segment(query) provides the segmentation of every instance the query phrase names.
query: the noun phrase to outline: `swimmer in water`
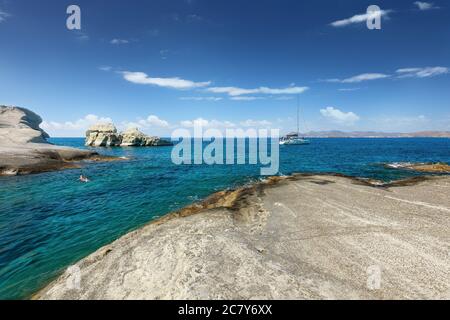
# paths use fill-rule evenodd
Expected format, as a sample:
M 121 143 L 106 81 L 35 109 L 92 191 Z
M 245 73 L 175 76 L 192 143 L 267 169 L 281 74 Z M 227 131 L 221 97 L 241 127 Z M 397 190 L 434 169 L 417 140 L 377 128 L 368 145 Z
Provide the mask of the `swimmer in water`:
M 79 181 L 86 183 L 90 181 L 89 179 L 82 174 L 81 174 L 79 178 Z

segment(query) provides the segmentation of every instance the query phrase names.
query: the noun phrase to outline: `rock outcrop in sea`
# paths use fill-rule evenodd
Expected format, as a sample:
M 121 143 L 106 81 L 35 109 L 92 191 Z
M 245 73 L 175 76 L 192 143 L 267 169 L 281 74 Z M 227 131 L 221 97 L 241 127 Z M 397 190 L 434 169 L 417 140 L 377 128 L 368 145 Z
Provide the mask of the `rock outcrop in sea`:
M 35 173 L 46 171 L 55 170 L 74 166 L 73 162 L 87 159 L 100 160 L 101 156 L 96 152 L 54 145 L 48 142 L 49 135 L 39 127 L 42 122 L 41 117 L 35 113 L 27 109 L 18 107 L 0 105 L 0 175 L 11 175 Z
M 115 126 L 111 123 L 104 124 L 96 124 L 90 127 L 86 134 L 86 146 L 103 147 L 126 146 L 169 146 L 173 145 L 172 142 L 158 137 L 148 136 L 136 128 L 131 128 L 121 133 L 118 132 Z
M 86 146 L 120 146 L 121 142 L 121 138 L 118 133 L 116 127 L 112 124 L 97 124 L 90 127 L 86 134 Z
M 27 109 L 18 107 L 0 106 L 0 143 L 2 146 L 7 145 L 17 145 L 31 143 L 47 143 L 48 134 L 38 126 L 42 123 L 41 117 Z
M 397 162 L 393 163 L 385 164 L 385 167 L 393 169 L 409 170 L 414 171 L 426 173 L 450 173 L 450 165 L 446 163 L 438 162 L 440 163 L 420 163 L 400 162 Z

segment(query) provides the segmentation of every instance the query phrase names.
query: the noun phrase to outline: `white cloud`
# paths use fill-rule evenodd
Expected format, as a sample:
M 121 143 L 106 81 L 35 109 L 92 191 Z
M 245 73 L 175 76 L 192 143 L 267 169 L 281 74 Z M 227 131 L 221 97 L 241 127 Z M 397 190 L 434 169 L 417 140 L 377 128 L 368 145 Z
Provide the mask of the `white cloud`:
M 405 78 L 410 77 L 425 78 L 450 73 L 450 69 L 446 67 L 441 67 L 436 67 L 412 68 L 404 68 L 396 70 L 397 78 Z M 335 78 L 324 80 L 332 83 L 341 83 L 346 84 L 353 83 L 357 83 L 374 80 L 383 79 L 391 77 L 391 75 L 382 73 L 366 73 L 343 79 Z M 351 91 L 358 90 L 358 88 L 345 88 L 337 90 L 341 91 Z
M 147 31 L 147 34 L 152 37 L 158 37 L 160 34 L 161 33 L 159 29 L 151 29 Z
M 240 122 L 240 125 L 244 127 L 269 127 L 273 124 L 269 121 L 265 120 L 254 120 L 250 119 L 245 121 Z
M 292 100 L 295 98 L 291 96 L 279 96 L 281 97 L 276 97 L 275 100 L 284 101 L 288 100 Z
M 238 127 L 237 124 L 230 121 L 209 120 L 202 118 L 198 118 L 194 120 L 189 120 L 181 121 L 180 124 L 182 127 L 191 128 L 195 126 L 201 126 L 204 128 L 212 128 L 219 129 L 234 128 Z M 266 128 L 269 127 L 273 124 L 267 120 L 255 120 L 249 119 L 244 121 L 238 122 L 240 127 Z
M 390 14 L 391 10 L 381 10 L 378 12 L 367 13 L 355 15 L 349 18 L 336 21 L 332 22 L 330 25 L 334 27 L 341 27 L 346 26 L 352 24 L 365 22 L 369 20 L 371 20 L 382 17 L 386 17 L 387 19 L 389 12 Z
M 170 126 L 169 122 L 165 120 L 160 119 L 158 116 L 154 115 L 150 115 L 145 119 L 140 119 L 135 122 L 122 122 L 122 127 L 129 128 L 136 128 L 140 129 L 147 128 L 169 128 Z
M 88 41 L 90 38 L 88 34 L 84 32 L 80 31 L 76 31 L 75 33 L 76 37 L 77 40 L 82 41 Z
M 161 119 L 154 115 L 150 115 L 147 119 L 147 123 L 151 126 L 162 127 L 169 127 L 169 123 L 166 121 Z
M 427 67 L 423 68 L 407 68 L 399 69 L 395 72 L 400 75 L 397 77 L 402 78 L 413 77 L 420 78 L 424 78 L 447 74 L 450 72 L 450 69 L 446 67 Z
M 352 112 L 344 112 L 340 110 L 333 107 L 328 107 L 320 110 L 321 114 L 328 119 L 332 120 L 334 122 L 345 125 L 351 125 L 360 120 L 359 116 Z
M 370 120 L 373 124 L 379 131 L 402 132 L 411 132 L 425 130 L 443 130 L 446 128 L 441 125 L 445 124 L 438 121 L 433 121 L 424 115 L 405 115 L 401 116 L 384 116 L 372 119 Z
M 189 120 L 181 121 L 180 124 L 183 127 L 191 128 L 195 126 L 201 126 L 205 128 L 231 128 L 237 126 L 232 122 L 228 121 L 208 120 L 202 118 L 198 118 L 194 120 Z
M 261 87 L 253 89 L 247 89 L 236 87 L 213 87 L 211 88 L 205 89 L 210 92 L 217 93 L 223 93 L 227 94 L 231 96 L 237 96 L 251 94 L 271 94 L 275 95 L 284 94 L 299 94 L 304 92 L 310 88 L 306 87 L 290 87 L 278 89 L 271 88 L 265 87 Z
M 161 59 L 165 60 L 166 58 L 167 60 L 167 57 L 170 51 L 166 49 L 162 49 L 164 50 L 160 50 L 160 53 Z
M 43 121 L 41 127 L 45 130 L 63 130 L 61 131 L 70 130 L 87 130 L 89 126 L 99 123 L 113 123 L 112 119 L 108 117 L 100 117 L 94 114 L 90 114 L 82 118 L 75 121 L 58 122 L 50 121 L 51 122 Z
M 428 2 L 417 1 L 413 3 L 418 7 L 418 9 L 422 11 L 434 9 L 439 9 L 439 7 L 434 6 L 434 3 Z
M 3 11 L 0 9 L 0 22 L 2 22 L 6 20 L 6 18 L 7 18 L 11 15 L 9 14 L 8 13 Z
M 341 88 L 339 89 L 338 90 L 338 91 L 345 92 L 350 92 L 360 90 L 360 88 Z
M 97 68 L 99 69 L 99 70 L 107 72 L 112 70 L 113 68 L 110 66 L 101 66 Z
M 186 16 L 186 21 L 189 22 L 195 22 L 202 21 L 203 19 L 202 17 L 196 14 L 190 14 Z
M 230 100 L 239 101 L 252 101 L 264 99 L 266 98 L 262 97 L 246 96 L 234 96 L 230 98 Z
M 220 101 L 224 99 L 221 97 L 181 97 L 180 100 L 189 101 Z
M 124 39 L 120 39 L 117 38 L 113 39 L 110 41 L 110 44 L 116 45 L 127 44 L 129 43 L 129 40 Z
M 155 78 L 149 77 L 146 73 L 140 72 L 132 72 L 126 71 L 122 72 L 124 79 L 128 81 L 136 84 L 151 85 L 168 88 L 179 89 L 190 89 L 209 86 L 211 82 L 195 82 L 188 80 L 181 79 L 177 77 L 171 78 Z
M 42 128 L 50 133 L 54 136 L 83 136 L 90 126 L 100 123 L 114 123 L 112 119 L 108 117 L 101 117 L 93 114 L 89 114 L 82 118 L 75 121 L 58 122 L 52 121 L 43 121 L 41 125 Z M 150 115 L 144 119 L 139 119 L 133 122 L 124 121 L 119 123 L 118 130 L 123 130 L 128 128 L 151 129 L 154 131 L 157 129 L 166 129 L 170 128 L 170 124 L 166 121 L 161 119 L 155 115 Z
M 390 75 L 379 73 L 365 73 L 363 74 L 358 75 L 348 78 L 344 79 L 340 79 L 334 78 L 336 79 L 330 79 L 326 80 L 327 82 L 346 83 L 359 83 L 365 81 L 381 79 L 390 77 Z
M 398 117 L 390 118 L 392 117 L 384 118 L 382 120 L 383 122 L 388 123 L 397 124 L 397 125 L 401 123 L 402 124 L 410 124 L 423 123 L 429 121 L 426 116 L 422 115 L 418 115 L 420 116 L 412 116 Z

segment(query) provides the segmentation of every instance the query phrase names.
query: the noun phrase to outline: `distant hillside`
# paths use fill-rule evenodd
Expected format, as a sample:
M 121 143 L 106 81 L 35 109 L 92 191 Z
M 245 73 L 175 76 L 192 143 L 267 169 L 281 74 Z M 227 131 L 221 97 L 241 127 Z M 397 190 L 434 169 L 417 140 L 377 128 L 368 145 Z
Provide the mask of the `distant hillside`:
M 422 137 L 450 138 L 450 131 L 425 131 L 409 133 L 391 133 L 383 132 L 361 131 L 350 132 L 336 131 L 313 131 L 302 134 L 306 137 L 329 138 L 399 138 Z

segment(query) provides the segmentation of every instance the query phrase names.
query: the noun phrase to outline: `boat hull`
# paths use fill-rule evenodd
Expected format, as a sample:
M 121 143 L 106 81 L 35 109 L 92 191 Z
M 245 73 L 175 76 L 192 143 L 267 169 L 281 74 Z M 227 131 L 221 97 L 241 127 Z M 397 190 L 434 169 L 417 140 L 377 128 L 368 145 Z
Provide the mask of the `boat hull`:
M 282 140 L 280 141 L 280 145 L 306 145 L 310 144 L 310 141 L 305 139 L 290 139 L 286 140 Z

